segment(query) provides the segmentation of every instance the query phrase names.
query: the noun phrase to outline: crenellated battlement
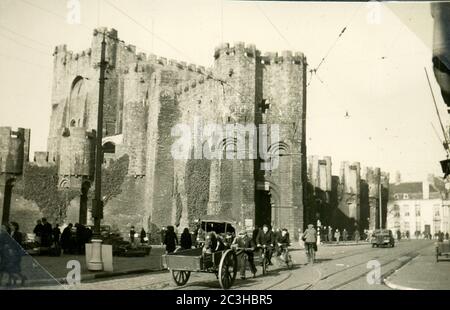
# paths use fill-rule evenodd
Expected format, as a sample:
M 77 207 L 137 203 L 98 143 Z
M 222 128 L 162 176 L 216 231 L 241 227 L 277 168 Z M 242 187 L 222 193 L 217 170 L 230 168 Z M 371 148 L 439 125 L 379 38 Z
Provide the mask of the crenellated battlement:
M 235 41 L 234 46 L 230 46 L 230 44 L 228 43 L 224 43 L 215 48 L 214 54 L 214 58 L 217 59 L 222 56 L 236 56 L 234 55 L 245 56 L 251 58 L 255 58 L 260 55 L 260 52 L 255 48 L 257 47 L 253 44 L 249 44 L 247 45 L 243 42 L 236 42 Z
M 305 62 L 305 58 L 303 53 L 299 52 L 292 53 L 294 52 L 291 51 L 283 51 L 280 56 L 277 52 L 266 52 L 261 58 L 261 63 L 266 65 L 277 64 L 289 64 L 300 65 Z
M 56 165 L 56 158 L 50 156 L 49 152 L 40 151 L 36 151 L 34 154 L 33 161 L 29 162 L 32 164 L 41 167 L 53 165 Z

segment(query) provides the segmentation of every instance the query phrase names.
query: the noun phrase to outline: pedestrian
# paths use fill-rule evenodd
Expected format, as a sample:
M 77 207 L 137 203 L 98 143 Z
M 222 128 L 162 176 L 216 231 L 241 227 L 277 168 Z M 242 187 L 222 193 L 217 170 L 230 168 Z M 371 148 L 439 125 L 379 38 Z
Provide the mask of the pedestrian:
M 397 230 L 397 240 L 401 240 L 401 234 L 400 230 Z
M 348 238 L 348 233 L 346 229 L 344 228 L 342 235 L 344 243 L 345 242 L 346 242 Z
M 73 225 L 72 223 L 69 223 L 67 227 L 63 230 L 60 240 L 62 249 L 64 250 L 64 254 L 67 254 L 72 253 L 73 245 L 72 231 Z
M 42 237 L 41 235 L 42 241 L 42 247 L 51 247 L 52 241 L 52 227 L 50 223 L 48 223 L 46 218 L 42 218 Z
M 53 243 L 54 241 L 55 246 L 59 247 L 60 245 L 60 240 L 61 232 L 59 226 L 59 224 L 55 224 L 55 226 L 52 231 L 53 239 Z
M 449 234 L 450 233 L 446 232 L 445 237 L 446 240 L 449 240 Z
M 439 230 L 438 237 L 438 242 L 443 242 L 444 240 L 444 233 L 440 231 Z
M 183 232 L 180 239 L 180 245 L 182 249 L 191 249 L 192 247 L 192 238 L 188 228 L 184 228 Z
M 132 226 L 131 227 L 129 234 L 130 241 L 133 245 L 134 244 L 135 238 L 135 233 L 136 235 L 135 228 L 136 227 Z
M 303 237 L 303 233 L 300 227 L 298 230 L 299 238 L 298 243 L 299 241 L 299 247 L 300 249 L 304 249 L 305 245 L 303 239 L 302 241 Z
M 354 235 L 354 239 L 356 243 L 359 243 L 360 239 L 360 234 L 358 230 L 355 230 Z
M 340 237 L 340 233 L 339 229 L 336 229 L 334 236 L 336 240 L 336 243 L 339 244 Z
M 332 227 L 330 226 L 328 226 L 328 241 L 331 243 L 333 240 L 333 234 Z
M 166 245 L 166 249 L 167 253 L 171 253 L 175 251 L 176 247 L 178 244 L 178 238 L 175 233 L 174 228 L 173 226 L 167 226 L 167 230 L 166 230 L 163 242 L 164 245 Z
M 16 222 L 11 222 L 10 224 L 11 230 L 10 235 L 15 242 L 20 246 L 22 247 L 23 243 L 23 235 L 19 230 L 19 224 Z
M 35 235 L 35 242 L 41 245 L 42 240 L 42 236 L 43 228 L 42 222 L 41 220 L 37 220 L 37 223 L 33 231 L 33 232 Z
M 239 235 L 233 240 L 232 245 L 235 245 L 237 248 L 237 256 L 239 264 L 240 274 L 241 280 L 246 278 L 245 274 L 247 261 L 249 263 L 250 269 L 252 273 L 253 277 L 256 277 L 257 270 L 254 261 L 255 242 L 253 240 L 249 235 L 250 231 L 243 230 L 239 232 Z
M 76 232 L 76 242 L 75 240 L 76 246 L 76 250 L 78 254 L 84 254 L 85 252 L 86 234 L 84 225 L 80 224 L 81 223 L 77 223 L 75 224 Z
M 308 227 L 304 232 L 302 237 L 305 244 L 306 253 L 308 260 L 314 263 L 314 256 L 312 257 L 310 256 L 310 252 L 315 253 L 317 250 L 317 246 L 316 231 L 314 228 L 313 224 L 308 224 Z
M 20 232 L 18 222 L 11 222 L 11 229 L 10 238 L 6 237 L 3 241 L 3 246 L 1 250 L 3 252 L 2 259 L 2 265 L 3 272 L 8 273 L 8 281 L 7 286 L 15 285 L 17 280 L 21 279 L 21 284 L 24 285 L 26 278 L 22 273 L 21 269 L 21 265 L 22 257 L 25 253 L 22 247 L 23 234 Z
M 142 244 L 146 243 L 146 238 L 147 236 L 145 231 L 144 228 L 142 228 L 140 234 L 140 243 Z

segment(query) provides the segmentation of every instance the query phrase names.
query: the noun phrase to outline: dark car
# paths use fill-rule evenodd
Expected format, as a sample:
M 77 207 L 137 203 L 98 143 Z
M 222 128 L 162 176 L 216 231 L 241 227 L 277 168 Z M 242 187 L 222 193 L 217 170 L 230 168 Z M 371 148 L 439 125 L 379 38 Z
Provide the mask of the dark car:
M 372 235 L 371 240 L 372 247 L 382 247 L 386 246 L 390 247 L 394 247 L 395 243 L 395 238 L 394 240 L 393 234 L 391 230 L 383 229 L 378 229 L 374 231 Z

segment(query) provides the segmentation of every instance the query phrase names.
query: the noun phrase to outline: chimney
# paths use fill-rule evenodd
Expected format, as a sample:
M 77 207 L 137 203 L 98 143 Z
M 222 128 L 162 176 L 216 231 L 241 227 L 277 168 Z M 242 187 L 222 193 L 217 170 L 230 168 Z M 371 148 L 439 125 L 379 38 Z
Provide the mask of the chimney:
M 396 171 L 395 176 L 395 184 L 398 185 L 401 183 L 401 173 L 398 171 Z
M 429 199 L 429 187 L 430 185 L 428 180 L 426 180 L 422 182 L 422 189 L 423 195 L 423 199 Z

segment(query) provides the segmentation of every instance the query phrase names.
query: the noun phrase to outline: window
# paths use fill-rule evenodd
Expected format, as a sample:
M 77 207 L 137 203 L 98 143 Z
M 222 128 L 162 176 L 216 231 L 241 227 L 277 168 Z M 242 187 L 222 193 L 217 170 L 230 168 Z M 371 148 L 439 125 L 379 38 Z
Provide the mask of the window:
M 409 199 L 409 195 L 407 194 L 403 194 L 403 199 Z
M 397 200 L 399 199 L 399 195 L 398 194 L 394 194 L 394 199 Z
M 408 211 L 404 213 L 405 218 L 406 217 L 409 217 L 410 215 L 410 213 Z
M 421 215 L 421 214 L 420 210 L 416 210 L 416 217 L 420 217 Z
M 440 216 L 440 211 L 438 210 L 435 211 L 435 216 L 438 217 Z

